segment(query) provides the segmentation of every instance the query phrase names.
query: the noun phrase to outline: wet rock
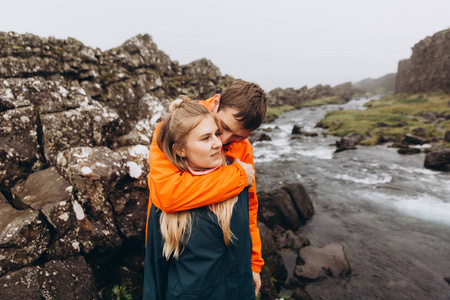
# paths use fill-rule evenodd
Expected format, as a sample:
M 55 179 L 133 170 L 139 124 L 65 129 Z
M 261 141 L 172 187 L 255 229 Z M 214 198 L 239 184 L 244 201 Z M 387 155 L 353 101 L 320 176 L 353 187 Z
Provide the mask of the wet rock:
M 64 260 L 56 260 L 50 261 L 40 266 L 24 268 L 4 276 L 0 278 L 0 284 L 2 287 L 0 294 L 0 299 L 97 299 L 94 289 L 92 271 L 82 256 L 77 256 Z
M 353 133 L 347 135 L 340 140 L 341 141 L 336 141 L 336 145 L 337 149 L 336 149 L 335 153 L 347 150 L 352 150 L 356 149 L 356 145 L 364 138 L 363 135 L 357 133 Z
M 40 154 L 40 146 L 38 142 L 38 135 L 37 120 L 33 108 L 30 106 L 15 108 L 0 112 L 0 189 L 3 190 L 14 185 L 17 181 L 33 171 L 42 168 L 45 164 Z
M 341 277 L 350 274 L 351 270 L 350 265 L 346 257 L 343 246 L 337 243 L 332 243 L 322 248 L 314 248 L 310 246 L 302 248 L 298 254 L 305 263 L 304 265 L 297 265 L 295 268 L 295 276 L 304 281 L 319 281 L 329 277 Z
M 282 258 L 277 248 L 274 238 L 274 233 L 266 226 L 263 223 L 259 222 L 258 225 L 260 232 L 262 244 L 262 254 L 264 258 L 265 262 L 261 274 L 261 278 L 264 283 L 261 288 L 261 297 L 265 297 L 265 299 L 275 299 L 273 298 L 269 298 L 277 294 L 280 290 L 281 286 L 285 281 L 287 277 L 287 271 Z
M 444 171 L 450 171 L 450 148 L 444 148 L 446 149 L 441 149 L 435 150 L 431 152 L 426 155 L 424 163 L 424 167 L 430 169 Z
M 289 300 L 312 300 L 311 296 L 303 289 L 299 288 L 297 289 L 294 290 L 294 291 L 288 299 Z
M 400 154 L 408 155 L 417 154 L 421 153 L 421 150 L 417 148 L 412 148 L 408 146 L 403 145 L 396 151 Z
M 420 137 L 409 134 L 406 134 L 403 140 L 402 139 L 402 143 L 407 144 L 421 145 L 429 142 L 427 141 L 429 140 Z
M 446 142 L 450 143 L 450 130 L 449 130 L 445 132 L 444 139 Z
M 289 229 L 296 230 L 309 219 L 313 216 L 314 212 L 312 201 L 301 183 L 296 183 L 292 184 L 286 185 L 281 188 L 267 192 L 262 192 L 257 195 L 260 203 L 260 220 L 270 228 L 273 229 L 275 225 L 278 225 L 285 229 Z
M 17 210 L 12 207 L 0 192 L 0 276 L 9 271 L 33 264 L 40 258 L 47 248 L 50 239 L 50 235 L 46 223 L 39 218 L 39 212 L 30 209 L 24 210 Z
M 55 167 L 36 172 L 28 176 L 26 180 L 14 186 L 11 190 L 15 207 L 26 209 L 30 208 L 39 211 L 44 215 L 51 226 L 57 233 L 61 234 L 73 226 L 74 219 L 72 207 L 72 187 L 69 182 L 65 180 L 62 176 L 58 174 Z
M 249 137 L 248 139 L 252 144 L 259 141 L 270 141 L 272 140 L 269 135 L 266 134 L 262 132 L 253 132 Z
M 301 222 L 299 218 L 293 202 L 290 195 L 283 189 L 277 189 L 267 192 L 261 192 L 258 194 L 259 204 L 260 205 L 258 219 L 267 226 L 273 229 L 276 224 L 286 229 L 296 230 L 301 226 Z
M 304 187 L 301 183 L 292 183 L 294 184 L 289 184 L 282 187 L 290 196 L 293 202 L 296 211 L 301 223 L 304 224 L 314 215 L 314 207 L 312 201 L 309 196 Z
M 280 249 L 286 248 L 291 249 L 298 251 L 302 248 L 310 245 L 310 243 L 309 239 L 301 236 L 295 233 L 291 230 L 282 231 L 274 229 L 277 248 Z

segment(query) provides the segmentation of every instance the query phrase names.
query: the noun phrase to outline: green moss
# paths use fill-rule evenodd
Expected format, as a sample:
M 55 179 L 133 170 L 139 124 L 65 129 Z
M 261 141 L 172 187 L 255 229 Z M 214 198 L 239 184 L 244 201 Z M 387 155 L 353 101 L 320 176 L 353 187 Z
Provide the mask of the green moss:
M 285 106 L 273 107 L 268 107 L 266 114 L 266 120 L 267 122 L 271 122 L 278 118 L 279 116 L 285 112 L 290 111 L 295 109 L 295 107 L 290 105 L 283 105 Z
M 12 48 L 14 50 L 22 50 L 25 49 L 21 46 L 17 45 L 13 45 Z

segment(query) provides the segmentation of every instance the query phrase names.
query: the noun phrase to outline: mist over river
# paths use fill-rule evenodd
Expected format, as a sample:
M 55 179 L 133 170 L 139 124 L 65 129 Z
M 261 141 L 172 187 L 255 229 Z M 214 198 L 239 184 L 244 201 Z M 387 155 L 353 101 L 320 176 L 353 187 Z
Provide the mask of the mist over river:
M 353 100 L 343 105 L 330 105 L 287 112 L 273 123 L 263 125 L 262 129 L 271 137 L 273 141 L 255 142 L 254 146 L 257 186 L 258 191 L 271 190 L 293 182 L 302 182 L 312 198 L 316 212 L 313 218 L 300 229 L 300 234 L 308 238 L 314 247 L 322 247 L 335 241 L 344 245 L 346 254 L 352 268 L 352 275 L 345 279 L 329 279 L 307 285 L 306 290 L 315 299 L 450 299 L 450 286 L 443 278 L 450 278 L 450 173 L 433 171 L 423 168 L 425 155 L 399 155 L 396 148 L 389 148 L 388 144 L 370 147 L 358 146 L 356 150 L 334 153 L 336 137 L 326 135 L 326 129 L 315 128 L 316 124 L 328 111 L 342 109 L 364 109 L 363 104 L 371 99 L 364 98 L 359 100 Z M 293 124 L 301 126 L 303 130 L 318 133 L 317 137 L 303 137 L 299 139 L 291 139 Z M 293 266 L 288 271 L 293 271 Z

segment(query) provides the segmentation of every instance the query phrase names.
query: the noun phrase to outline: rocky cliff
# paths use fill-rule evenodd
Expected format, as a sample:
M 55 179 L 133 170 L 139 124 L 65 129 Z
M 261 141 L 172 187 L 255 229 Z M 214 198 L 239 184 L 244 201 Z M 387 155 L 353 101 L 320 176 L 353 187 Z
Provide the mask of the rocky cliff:
M 150 140 L 154 129 L 170 100 L 181 94 L 203 99 L 218 93 L 235 79 L 223 75 L 210 61 L 203 59 L 181 66 L 159 50 L 149 35 L 138 35 L 117 48 L 103 52 L 86 46 L 74 39 L 61 40 L 22 34 L 0 32 L 0 273 L 0 299 L 97 299 L 122 298 L 130 294 L 137 298 L 142 297 L 142 287 L 144 260 L 144 240 L 148 198 L 147 174 L 149 170 L 147 159 Z M 278 251 L 290 249 L 296 253 L 310 242 L 293 232 L 314 214 L 312 203 L 300 183 L 268 195 L 261 194 L 260 218 L 263 242 L 263 254 L 267 263 L 262 273 L 264 284 L 260 299 L 271 299 L 285 286 L 286 268 Z M 296 299 L 309 299 L 299 279 L 318 280 L 322 279 L 299 272 L 291 281 L 288 288 L 295 290 Z M 313 94 L 326 94 L 329 89 L 316 87 Z M 282 220 L 297 220 L 292 224 L 284 224 Z M 291 203 L 288 210 L 279 203 Z
M 234 79 L 220 74 L 220 70 L 205 58 L 186 65 L 180 65 L 158 49 L 149 35 L 139 35 L 127 41 L 119 47 L 104 52 L 87 47 L 75 39 L 60 40 L 32 35 L 0 32 L 0 279 L 2 287 L 0 298 L 10 299 L 11 295 L 29 299 L 40 299 L 46 295 L 83 299 L 103 298 L 111 292 L 112 283 L 125 283 L 135 277 L 142 278 L 144 236 L 148 196 L 146 177 L 149 169 L 147 161 L 148 147 L 153 130 L 163 114 L 165 105 L 178 95 L 184 94 L 196 99 L 209 97 L 219 92 Z M 30 288 L 26 294 L 21 282 Z M 61 287 L 53 283 L 61 278 Z M 67 272 L 66 277 L 56 276 Z
M 353 95 L 354 91 L 352 84 L 349 82 L 347 83 L 341 84 L 334 87 L 327 85 L 318 85 L 312 88 L 305 86 L 299 89 L 287 88 L 285 89 L 277 88 L 273 90 L 268 93 L 269 106 L 281 106 L 286 105 L 297 106 L 303 102 L 315 99 L 335 96 L 348 101 L 351 97 Z
M 427 37 L 412 47 L 412 54 L 410 58 L 399 62 L 395 89 L 396 93 L 413 93 L 439 91 L 450 92 L 450 28 L 439 32 L 430 37 Z

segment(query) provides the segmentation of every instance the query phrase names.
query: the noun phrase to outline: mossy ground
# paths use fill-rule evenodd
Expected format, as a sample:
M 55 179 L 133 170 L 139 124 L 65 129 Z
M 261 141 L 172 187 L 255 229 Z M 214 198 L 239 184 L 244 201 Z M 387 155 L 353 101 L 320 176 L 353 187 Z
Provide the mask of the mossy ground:
M 338 136 L 344 136 L 350 133 L 360 133 L 366 137 L 360 144 L 367 145 L 374 145 L 380 143 L 380 136 L 388 140 L 399 141 L 408 133 L 412 133 L 414 129 L 421 128 L 426 129 L 421 137 L 428 138 L 438 137 L 443 138 L 446 131 L 450 129 L 450 94 L 438 93 L 428 95 L 422 94 L 416 94 L 410 95 L 400 94 L 371 101 L 366 104 L 367 110 L 357 110 L 335 111 L 327 113 L 321 122 L 323 126 L 329 128 L 329 133 Z M 434 122 L 426 118 L 426 115 L 431 113 L 439 117 Z

